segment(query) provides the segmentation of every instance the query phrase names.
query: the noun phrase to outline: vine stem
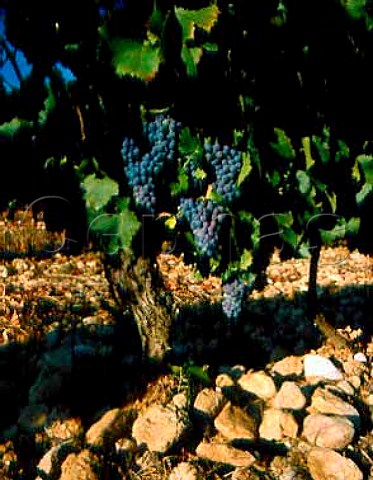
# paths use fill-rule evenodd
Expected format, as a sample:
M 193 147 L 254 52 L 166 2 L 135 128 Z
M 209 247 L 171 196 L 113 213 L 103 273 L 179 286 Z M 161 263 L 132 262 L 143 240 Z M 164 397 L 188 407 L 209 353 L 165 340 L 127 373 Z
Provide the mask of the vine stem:
M 320 234 L 317 230 L 311 237 L 311 256 L 309 268 L 309 275 L 308 290 L 307 305 L 308 317 L 313 323 L 315 319 L 318 312 L 317 280 L 318 266 L 320 257 L 321 249 L 321 241 Z

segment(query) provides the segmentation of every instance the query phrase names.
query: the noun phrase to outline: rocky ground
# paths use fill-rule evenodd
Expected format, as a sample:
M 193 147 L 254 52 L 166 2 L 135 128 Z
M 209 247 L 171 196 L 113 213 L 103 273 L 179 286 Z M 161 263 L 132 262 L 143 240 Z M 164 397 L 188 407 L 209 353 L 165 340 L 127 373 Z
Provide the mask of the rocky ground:
M 98 255 L 93 252 L 72 256 L 56 253 L 45 258 L 4 256 L 0 275 L 0 479 L 9 479 L 103 479 L 216 480 L 221 479 L 348 480 L 373 478 L 372 304 L 373 262 L 369 256 L 340 247 L 322 251 L 318 281 L 321 310 L 317 325 L 310 325 L 305 314 L 308 262 L 304 260 L 281 261 L 275 254 L 267 270 L 268 284 L 262 291 L 256 291 L 247 299 L 243 321 L 228 331 L 224 325 L 219 303 L 221 292 L 219 279 L 211 277 L 202 281 L 182 260 L 171 255 L 160 255 L 159 262 L 167 287 L 174 296 L 176 316 L 169 365 L 161 372 L 142 372 L 131 353 L 131 337 L 120 318 L 109 291 Z

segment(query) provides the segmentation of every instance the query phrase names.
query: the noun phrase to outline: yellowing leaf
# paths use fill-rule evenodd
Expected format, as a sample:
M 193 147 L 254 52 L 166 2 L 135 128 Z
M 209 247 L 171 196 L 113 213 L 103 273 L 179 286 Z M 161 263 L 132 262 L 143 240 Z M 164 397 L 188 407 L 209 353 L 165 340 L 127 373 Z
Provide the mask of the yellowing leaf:
M 160 47 L 152 45 L 152 44 L 129 39 L 116 39 L 111 42 L 110 45 L 113 52 L 113 62 L 116 72 L 119 76 L 123 76 L 127 75 L 138 78 L 145 81 L 149 81 L 155 78 L 158 71 L 161 59 L 160 54 Z
M 175 13 L 182 27 L 183 31 L 183 40 L 192 39 L 194 38 L 194 27 L 196 26 L 203 29 L 208 32 L 212 29 L 216 22 L 220 13 L 218 8 L 215 4 L 198 10 L 189 10 L 179 7 L 175 9 Z
M 165 224 L 168 228 L 172 230 L 176 227 L 177 223 L 177 219 L 175 215 L 171 215 L 165 222 Z
M 302 140 L 302 147 L 304 154 L 306 162 L 306 170 L 308 170 L 312 167 L 315 162 L 316 161 L 312 158 L 311 149 L 311 144 L 310 137 L 303 137 Z

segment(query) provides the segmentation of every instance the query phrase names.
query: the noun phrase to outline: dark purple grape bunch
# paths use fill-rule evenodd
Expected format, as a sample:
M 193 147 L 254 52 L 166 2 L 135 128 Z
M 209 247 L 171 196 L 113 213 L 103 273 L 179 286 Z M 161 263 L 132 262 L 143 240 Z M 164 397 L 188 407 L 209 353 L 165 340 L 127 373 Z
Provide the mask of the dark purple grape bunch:
M 156 203 L 156 182 L 165 166 L 174 160 L 176 155 L 176 147 L 181 124 L 170 118 L 159 114 L 154 120 L 143 124 L 143 133 L 147 150 L 145 153 L 141 152 L 134 139 L 126 137 L 123 142 L 121 153 L 124 163 L 124 170 L 129 186 L 133 189 L 133 193 L 136 204 L 147 213 L 155 213 Z
M 231 321 L 237 321 L 241 313 L 244 299 L 246 292 L 246 287 L 243 282 L 236 278 L 236 279 L 230 281 L 223 284 L 223 296 L 222 305 L 223 311 L 227 317 Z
M 239 197 L 240 191 L 237 182 L 242 165 L 242 152 L 239 151 L 226 145 L 222 147 L 218 143 L 212 144 L 207 140 L 204 144 L 205 157 L 207 164 L 212 166 L 215 180 L 212 184 L 215 190 L 226 204 L 230 204 Z
M 191 198 L 182 198 L 180 201 L 180 208 L 183 216 L 189 225 L 194 237 L 194 240 L 201 256 L 213 257 L 217 252 L 219 245 L 219 238 L 222 224 L 223 224 L 226 214 L 222 206 L 211 200 L 200 199 L 196 200 Z

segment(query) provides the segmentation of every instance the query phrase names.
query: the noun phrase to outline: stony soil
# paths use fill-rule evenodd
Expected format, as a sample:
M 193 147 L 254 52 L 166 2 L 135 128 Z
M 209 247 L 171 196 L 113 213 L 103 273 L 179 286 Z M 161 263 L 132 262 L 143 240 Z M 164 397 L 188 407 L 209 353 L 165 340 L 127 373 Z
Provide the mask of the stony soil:
M 202 280 L 179 258 L 164 253 L 158 259 L 167 287 L 174 296 L 176 316 L 169 365 L 161 372 L 146 372 L 139 368 L 129 333 L 121 320 L 105 279 L 99 256 L 91 251 L 75 257 L 57 253 L 46 258 L 24 256 L 4 259 L 0 273 L 0 478 L 5 479 L 187 479 L 335 479 L 372 478 L 373 454 L 372 421 L 373 400 L 371 363 L 373 351 L 372 334 L 373 262 L 369 256 L 340 247 L 322 251 L 318 281 L 321 310 L 318 326 L 309 324 L 305 314 L 308 262 L 304 260 L 281 261 L 276 253 L 267 269 L 268 285 L 261 291 L 255 291 L 246 301 L 243 322 L 227 330 L 219 305 L 221 292 L 219 279 L 212 277 Z M 332 362 L 316 374 L 309 371 L 310 352 Z

